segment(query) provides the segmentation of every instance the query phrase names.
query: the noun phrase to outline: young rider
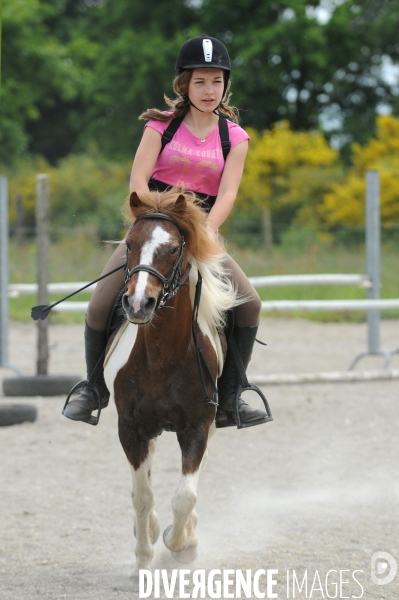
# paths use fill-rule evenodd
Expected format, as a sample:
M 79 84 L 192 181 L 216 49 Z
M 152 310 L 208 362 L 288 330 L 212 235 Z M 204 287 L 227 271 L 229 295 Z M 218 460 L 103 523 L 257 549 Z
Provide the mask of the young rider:
M 172 111 L 166 113 L 152 108 L 139 117 L 147 121 L 133 164 L 130 182 L 130 191 L 143 192 L 154 190 L 163 191 L 171 186 L 180 186 L 195 193 L 204 200 L 204 209 L 208 212 L 207 225 L 213 233 L 221 226 L 231 212 L 241 179 L 250 136 L 238 125 L 235 112 L 229 107 L 230 61 L 227 49 L 219 40 L 202 34 L 185 42 L 178 53 L 173 87 L 177 97 L 172 100 L 165 98 Z M 86 318 L 85 341 L 87 372 L 90 376 L 105 347 L 107 340 L 106 332 L 108 317 L 117 294 L 124 286 L 124 271 L 118 271 L 98 284 L 90 302 Z M 261 304 L 258 294 L 240 268 L 230 256 L 226 254 L 225 264 L 239 293 L 246 298 L 245 303 L 235 308 L 233 334 L 245 367 L 249 363 L 258 328 Z M 98 397 L 103 408 L 108 405 L 109 393 L 102 374 L 92 386 L 86 385 L 65 407 L 63 414 L 70 419 L 89 422 L 91 414 L 98 406 Z M 234 401 L 239 382 L 233 357 L 228 351 L 222 374 L 218 381 L 219 402 L 217 426 L 235 425 Z M 240 398 L 238 407 L 241 421 L 247 425 L 256 425 L 266 421 L 266 414 L 263 410 L 253 409 Z M 103 274 L 124 263 L 126 248 L 123 242 L 109 259 Z M 227 127 L 230 150 L 225 160 L 220 135 L 222 124 Z M 173 128 L 175 132 L 163 148 L 166 139 L 161 137 Z

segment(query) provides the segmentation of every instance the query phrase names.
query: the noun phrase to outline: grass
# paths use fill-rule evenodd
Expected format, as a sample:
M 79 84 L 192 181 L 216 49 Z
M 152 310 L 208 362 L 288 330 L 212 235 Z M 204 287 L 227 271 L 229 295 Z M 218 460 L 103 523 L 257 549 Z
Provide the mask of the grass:
M 10 318 L 17 321 L 30 321 L 31 308 L 37 304 L 37 300 L 36 296 L 25 295 L 15 299 L 10 299 Z M 83 323 L 85 317 L 84 313 L 59 313 L 51 312 L 49 317 L 52 324 L 58 324 Z M 89 301 L 91 296 L 90 294 L 79 294 L 76 298 L 80 301 Z M 60 300 L 61 296 L 50 296 L 50 303 Z
M 260 251 L 254 253 L 248 250 L 229 247 L 230 252 L 248 276 L 267 275 L 334 273 L 366 274 L 365 255 L 365 247 L 360 245 L 349 248 L 339 245 L 315 243 L 296 247 L 275 246 L 271 257 Z M 258 289 L 259 294 L 262 300 L 339 300 L 366 299 L 366 290 L 356 286 L 331 286 L 316 286 L 290 286 Z M 392 242 L 381 247 L 381 298 L 397 298 L 399 294 L 399 269 L 398 250 Z M 291 311 L 283 314 L 287 317 L 299 317 L 311 320 L 335 322 L 336 321 L 350 321 L 357 322 L 366 320 L 366 313 L 362 311 Z M 383 318 L 398 318 L 398 311 L 392 310 L 382 312 Z M 276 316 L 278 313 L 266 313 L 270 316 Z M 277 316 L 283 316 L 280 311 Z
M 94 238 L 90 239 L 84 232 L 80 232 L 51 244 L 49 259 L 50 282 L 90 281 L 100 276 L 102 270 L 115 248 L 113 244 L 100 242 Z M 10 283 L 34 283 L 36 279 L 36 245 L 33 241 L 18 247 L 14 240 L 11 240 L 9 250 L 9 275 Z M 38 303 L 36 296 L 21 296 L 17 298 L 10 298 L 10 317 L 15 320 L 22 321 L 29 321 L 31 308 Z M 85 313 L 51 313 L 51 323 L 84 323 Z M 88 301 L 92 295 L 81 293 L 70 300 Z M 50 303 L 63 297 L 60 295 L 50 297 Z
M 300 244 L 281 245 L 275 247 L 271 255 L 267 255 L 261 250 L 255 251 L 239 248 L 229 243 L 228 250 L 243 269 L 248 276 L 294 274 L 333 273 L 365 273 L 365 248 L 361 245 L 350 247 L 306 241 Z M 51 244 L 50 259 L 50 282 L 87 281 L 97 278 L 115 247 L 92 239 L 82 231 Z M 366 290 L 353 286 L 289 286 L 285 287 L 258 289 L 262 300 L 351 299 L 362 299 L 366 297 Z M 13 239 L 10 244 L 10 283 L 25 283 L 34 282 L 36 277 L 36 250 L 34 242 L 18 247 Z M 381 298 L 398 298 L 399 271 L 398 248 L 396 243 L 390 242 L 383 245 L 381 251 Z M 298 317 L 321 321 L 363 321 L 366 317 L 364 312 L 291 311 L 283 315 L 287 317 Z M 38 303 L 34 296 L 22 296 L 16 299 L 10 299 L 10 315 L 13 320 L 26 321 L 30 320 L 30 308 Z M 84 313 L 61 313 L 50 316 L 53 323 L 79 323 L 84 321 Z M 398 318 L 398 311 L 392 310 L 382 312 L 383 318 Z M 87 294 L 80 294 L 75 298 L 83 302 L 91 297 Z M 282 316 L 283 313 L 266 313 L 270 316 Z M 57 300 L 61 296 L 51 297 L 51 301 Z

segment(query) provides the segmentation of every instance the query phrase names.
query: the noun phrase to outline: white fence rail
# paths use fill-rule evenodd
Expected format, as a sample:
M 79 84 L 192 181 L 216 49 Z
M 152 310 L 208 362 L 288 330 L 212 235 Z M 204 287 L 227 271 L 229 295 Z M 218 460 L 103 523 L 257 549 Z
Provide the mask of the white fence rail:
M 91 282 L 68 282 L 64 283 L 50 283 L 47 287 L 49 294 L 67 294 L 75 292 L 78 289 L 90 283 Z M 36 283 L 23 283 L 21 284 L 10 284 L 8 287 L 8 294 L 10 298 L 17 298 L 23 295 L 33 295 L 37 294 L 38 287 Z M 94 291 L 96 284 L 94 284 L 83 291 L 86 292 L 91 293 Z
M 251 277 L 249 279 L 256 288 L 293 286 L 304 285 L 356 285 L 362 288 L 366 289 L 373 286 L 367 275 L 351 274 L 299 274 L 297 275 L 265 276 Z M 78 289 L 89 284 L 89 282 L 68 282 L 66 283 L 50 283 L 47 288 L 49 294 L 67 294 L 72 293 Z M 8 287 L 9 298 L 15 298 L 24 295 L 36 295 L 38 287 L 36 283 L 23 283 L 21 284 L 10 284 Z M 85 290 L 85 293 L 94 291 L 96 283 Z
M 353 300 L 284 300 L 262 301 L 262 311 L 296 311 L 300 310 L 309 311 L 358 311 L 399 309 L 399 299 L 357 299 Z M 300 285 L 355 285 L 367 289 L 372 285 L 367 275 L 351 274 L 313 274 L 305 275 L 260 276 L 248 278 L 256 288 L 267 287 L 278 287 Z M 48 287 L 48 294 L 69 294 L 88 284 L 90 282 L 68 282 L 66 283 L 50 283 Z M 37 283 L 30 284 L 12 284 L 8 285 L 9 297 L 14 298 L 24 295 L 35 295 L 37 291 Z M 71 301 L 60 304 L 53 309 L 54 312 L 86 312 L 88 301 Z M 92 293 L 95 288 L 96 283 L 83 291 Z
M 262 311 L 296 311 L 300 310 L 309 311 L 343 311 L 399 309 L 399 299 L 357 299 L 353 300 L 284 300 L 262 301 Z M 305 275 L 260 276 L 248 278 L 256 288 L 267 287 L 278 287 L 300 285 L 356 285 L 367 290 L 372 284 L 366 275 L 352 274 L 313 274 Z M 67 283 L 49 283 L 48 288 L 49 294 L 69 294 L 88 284 L 90 282 L 69 282 Z M 9 284 L 9 297 L 14 298 L 24 295 L 33 295 L 37 293 L 37 284 Z M 54 308 L 53 312 L 86 312 L 88 301 L 71 301 L 62 303 Z M 83 291 L 92 293 L 95 288 L 96 283 Z
M 258 288 L 263 287 L 278 287 L 304 285 L 356 285 L 365 289 L 370 288 L 372 284 L 367 275 L 353 274 L 300 274 L 296 275 L 263 276 L 255 277 L 248 278 L 254 286 Z
M 262 310 L 270 312 L 275 311 L 283 312 L 304 310 L 302 311 L 359 311 L 395 309 L 399 310 L 399 299 L 366 300 L 312 300 L 290 301 L 286 300 L 266 301 L 262 301 Z M 53 308 L 53 312 L 87 312 L 88 302 L 74 301 L 76 302 L 65 302 Z
M 262 301 L 262 310 L 267 311 L 294 311 L 298 310 L 313 311 L 339 311 L 376 310 L 399 309 L 399 299 L 386 299 L 372 300 L 366 299 L 362 300 L 302 300 L 298 301 L 294 300 Z
M 87 312 L 88 302 L 79 301 L 75 301 L 69 302 L 66 301 L 56 306 L 51 311 L 55 313 L 68 312 Z

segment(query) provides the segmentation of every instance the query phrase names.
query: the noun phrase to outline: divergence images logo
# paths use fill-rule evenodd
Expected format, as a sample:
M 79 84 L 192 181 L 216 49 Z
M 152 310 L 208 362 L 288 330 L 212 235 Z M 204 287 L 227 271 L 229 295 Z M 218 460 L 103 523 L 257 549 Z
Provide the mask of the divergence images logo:
M 397 573 L 397 564 L 395 560 L 391 554 L 381 551 L 379 551 L 374 553 L 371 559 L 371 577 L 374 584 L 381 585 L 385 585 L 391 583 L 395 577 Z

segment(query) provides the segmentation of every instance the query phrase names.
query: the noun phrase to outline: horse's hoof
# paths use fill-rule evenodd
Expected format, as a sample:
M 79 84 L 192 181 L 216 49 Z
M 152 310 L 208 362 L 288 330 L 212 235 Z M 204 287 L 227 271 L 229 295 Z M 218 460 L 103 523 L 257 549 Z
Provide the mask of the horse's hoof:
M 187 564 L 192 562 L 196 559 L 198 554 L 197 550 L 197 546 L 190 546 L 187 548 L 179 552 L 171 552 L 172 557 L 178 562 Z
M 189 546 L 187 548 L 177 552 L 170 550 L 172 557 L 178 562 L 187 564 L 193 562 L 197 556 L 197 546 Z M 166 538 L 172 528 L 172 524 L 165 529 L 163 536 L 163 540 L 166 547 L 169 548 L 166 542 Z

